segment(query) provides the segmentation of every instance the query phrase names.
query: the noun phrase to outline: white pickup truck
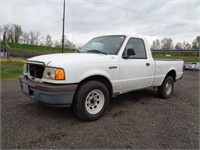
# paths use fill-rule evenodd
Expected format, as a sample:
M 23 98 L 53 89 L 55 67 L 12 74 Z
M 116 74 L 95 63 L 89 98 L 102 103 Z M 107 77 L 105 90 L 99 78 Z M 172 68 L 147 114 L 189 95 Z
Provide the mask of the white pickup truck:
M 140 89 L 151 87 L 157 87 L 159 96 L 163 98 L 169 98 L 172 94 L 174 87 L 174 82 L 182 78 L 183 74 L 183 60 L 153 60 L 150 48 L 146 39 L 142 37 L 119 35 L 112 35 L 110 36 L 103 36 L 94 38 L 88 42 L 85 46 L 76 53 L 57 54 L 53 54 L 38 56 L 28 59 L 24 67 L 23 75 L 20 78 L 21 91 L 36 101 L 48 105 L 60 107 L 67 106 L 73 106 L 75 114 L 81 119 L 86 121 L 90 121 L 98 119 L 104 114 L 109 103 L 109 99 L 120 94 Z

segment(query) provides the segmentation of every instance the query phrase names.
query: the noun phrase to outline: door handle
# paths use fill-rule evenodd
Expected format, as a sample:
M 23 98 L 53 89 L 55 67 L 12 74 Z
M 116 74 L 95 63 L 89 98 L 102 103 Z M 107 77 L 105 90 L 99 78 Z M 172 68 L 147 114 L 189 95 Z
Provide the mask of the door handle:
M 150 66 L 150 63 L 146 63 L 146 66 Z

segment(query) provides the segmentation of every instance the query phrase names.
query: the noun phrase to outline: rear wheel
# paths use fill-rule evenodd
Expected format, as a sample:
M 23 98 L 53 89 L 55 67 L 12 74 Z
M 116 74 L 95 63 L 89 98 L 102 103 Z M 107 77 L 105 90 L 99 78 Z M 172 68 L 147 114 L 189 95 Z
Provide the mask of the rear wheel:
M 91 121 L 99 119 L 104 114 L 109 103 L 109 93 L 105 85 L 102 83 L 98 81 L 88 81 L 79 87 L 74 99 L 74 103 L 73 105 L 75 114 L 82 120 L 87 121 Z
M 167 76 L 161 86 L 159 86 L 157 90 L 158 90 L 158 93 L 160 97 L 166 99 L 170 97 L 172 95 L 174 87 L 174 81 L 172 77 L 171 76 Z

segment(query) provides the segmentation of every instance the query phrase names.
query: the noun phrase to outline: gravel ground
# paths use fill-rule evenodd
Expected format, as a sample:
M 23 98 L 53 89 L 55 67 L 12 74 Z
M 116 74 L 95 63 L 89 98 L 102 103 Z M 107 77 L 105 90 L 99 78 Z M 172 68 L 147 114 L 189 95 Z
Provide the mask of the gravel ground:
M 2 81 L 1 86 L 1 145 L 2 149 L 9 149 L 22 148 L 26 149 L 35 148 L 63 148 L 67 149 L 71 148 L 80 149 L 96 148 L 143 149 L 199 149 L 199 72 L 186 71 L 183 79 L 175 84 L 175 90 L 173 96 L 167 100 L 160 99 L 157 95 L 156 91 L 152 89 L 147 89 L 133 92 L 119 96 L 111 100 L 109 108 L 104 116 L 99 120 L 92 122 L 83 122 L 76 118 L 71 108 L 55 108 L 44 106 L 34 102 L 20 92 L 18 80 L 14 80 Z

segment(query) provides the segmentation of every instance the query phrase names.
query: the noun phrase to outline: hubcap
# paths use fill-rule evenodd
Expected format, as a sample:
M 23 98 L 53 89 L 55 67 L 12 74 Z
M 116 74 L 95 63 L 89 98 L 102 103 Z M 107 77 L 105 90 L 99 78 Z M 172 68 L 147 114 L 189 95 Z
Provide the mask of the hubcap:
M 172 82 L 170 81 L 169 80 L 166 84 L 166 94 L 169 95 L 170 95 L 170 94 L 172 91 Z
M 85 101 L 85 105 L 87 112 L 91 114 L 95 114 L 99 113 L 102 109 L 104 105 L 105 101 L 105 99 L 104 95 L 100 90 L 96 89 L 94 90 L 92 90 L 87 96 Z

